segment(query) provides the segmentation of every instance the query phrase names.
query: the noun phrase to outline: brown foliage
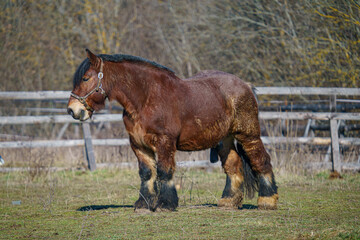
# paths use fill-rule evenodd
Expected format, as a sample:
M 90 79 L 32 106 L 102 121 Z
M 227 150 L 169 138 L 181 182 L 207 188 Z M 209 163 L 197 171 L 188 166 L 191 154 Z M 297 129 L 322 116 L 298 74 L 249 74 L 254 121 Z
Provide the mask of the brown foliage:
M 0 70 L 2 74 L 0 90 L 70 90 L 72 74 L 85 56 L 84 48 L 87 47 L 98 53 L 124 53 L 141 56 L 158 62 L 175 70 L 180 77 L 187 77 L 205 69 L 216 69 L 232 73 L 259 86 L 318 86 L 359 87 L 360 63 L 359 55 L 360 51 L 360 7 L 356 0 L 328 1 L 263 0 L 247 1 L 214 0 L 206 1 L 145 1 L 132 0 L 100 1 L 44 1 L 18 0 L 20 1 L 0 1 L 0 49 L 2 56 Z

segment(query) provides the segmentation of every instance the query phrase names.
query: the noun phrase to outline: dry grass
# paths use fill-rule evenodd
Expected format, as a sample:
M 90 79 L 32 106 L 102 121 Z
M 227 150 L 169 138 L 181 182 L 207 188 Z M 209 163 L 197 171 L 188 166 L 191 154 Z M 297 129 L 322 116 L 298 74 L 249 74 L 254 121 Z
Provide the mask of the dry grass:
M 34 176 L 39 175 L 46 175 L 50 168 L 81 169 L 87 169 L 87 163 L 85 157 L 85 152 L 83 147 L 69 147 L 65 148 L 39 148 L 17 149 L 2 149 L 1 154 L 6 163 L 1 167 L 18 168 L 30 168 Z M 318 147 L 302 144 L 303 145 L 289 143 L 280 145 L 276 144 L 267 145 L 266 147 L 271 157 L 272 165 L 281 173 L 292 173 L 302 175 L 309 173 L 314 173 L 330 169 L 330 158 L 327 163 L 325 159 L 328 148 L 326 146 Z M 129 146 L 114 147 L 94 146 L 96 163 L 113 164 L 118 164 L 126 162 L 136 165 L 137 159 Z M 187 161 L 208 160 L 210 155 L 209 150 L 196 152 L 182 152 L 178 151 L 176 154 L 176 161 Z M 360 152 L 359 146 L 352 146 L 354 147 L 344 148 L 342 152 L 341 159 L 342 163 L 357 163 Z
M 328 173 L 304 176 L 277 173 L 280 197 L 279 209 L 275 211 L 261 211 L 256 209 L 256 200 L 246 200 L 243 210 L 225 210 L 215 207 L 225 183 L 225 175 L 220 171 L 206 172 L 198 170 L 181 169 L 177 172 L 175 182 L 181 186 L 179 192 L 180 206 L 176 212 L 163 212 L 147 214 L 134 213 L 132 205 L 138 197 L 139 179 L 136 170 L 99 170 L 94 172 L 66 171 L 47 174 L 35 179 L 28 178 L 30 173 L 0 173 L 0 230 L 2 239 L 154 239 L 351 239 L 358 239 L 360 235 L 358 227 L 360 208 L 359 202 L 360 192 L 360 175 L 345 175 L 343 180 L 328 180 Z M 13 201 L 21 201 L 21 205 L 13 205 Z

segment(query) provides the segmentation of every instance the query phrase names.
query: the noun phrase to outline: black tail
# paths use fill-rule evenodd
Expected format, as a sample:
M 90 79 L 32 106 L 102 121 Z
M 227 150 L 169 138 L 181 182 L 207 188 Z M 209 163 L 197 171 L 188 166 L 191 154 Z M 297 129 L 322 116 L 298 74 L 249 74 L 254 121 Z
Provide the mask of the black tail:
M 259 180 L 257 174 L 252 169 L 250 163 L 250 161 L 245 152 L 241 144 L 237 143 L 237 151 L 242 160 L 243 168 L 244 182 L 244 186 L 245 194 L 247 198 L 252 199 L 254 196 L 256 191 L 257 193 L 259 189 Z

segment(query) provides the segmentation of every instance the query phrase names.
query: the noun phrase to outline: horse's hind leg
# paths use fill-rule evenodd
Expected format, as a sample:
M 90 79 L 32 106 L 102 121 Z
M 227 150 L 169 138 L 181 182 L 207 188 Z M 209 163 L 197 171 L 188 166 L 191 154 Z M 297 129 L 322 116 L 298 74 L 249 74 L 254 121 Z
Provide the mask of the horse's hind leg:
M 226 180 L 226 184 L 221 198 L 218 203 L 218 207 L 242 208 L 243 194 L 244 189 L 243 185 L 244 179 L 242 161 L 235 148 L 233 136 L 230 136 L 223 140 L 223 143 L 220 149 L 218 149 L 218 153 L 220 157 L 222 164 L 224 170 L 227 176 Z
M 158 191 L 156 181 L 157 176 L 156 167 L 155 154 L 151 150 L 142 148 L 137 146 L 130 137 L 130 143 L 133 150 L 138 159 L 139 169 L 139 173 L 141 180 L 141 185 L 140 189 L 139 198 L 134 204 L 135 210 L 140 209 L 148 209 L 151 211 L 155 211 L 157 202 Z
M 254 136 L 242 134 L 238 134 L 234 136 L 242 146 L 250 162 L 251 168 L 255 172 L 259 179 L 259 186 L 258 209 L 276 209 L 277 207 L 278 196 L 276 183 L 275 181 L 271 163 L 270 162 L 270 157 L 266 151 L 262 142 L 260 138 L 260 134 L 257 134 Z

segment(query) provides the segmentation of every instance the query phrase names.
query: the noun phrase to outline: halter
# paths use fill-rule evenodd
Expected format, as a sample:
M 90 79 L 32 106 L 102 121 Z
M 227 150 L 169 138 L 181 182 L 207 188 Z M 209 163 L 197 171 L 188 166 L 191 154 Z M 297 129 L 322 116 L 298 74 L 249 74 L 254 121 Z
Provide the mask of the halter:
M 101 90 L 100 93 L 106 97 L 108 97 L 107 96 L 102 86 L 101 80 L 103 79 L 103 62 L 102 58 L 100 58 L 101 62 L 100 66 L 100 70 L 98 74 L 98 82 L 96 87 L 84 96 L 82 97 L 77 95 L 72 92 L 71 93 L 70 95 L 78 100 L 79 100 L 79 102 L 83 104 L 85 108 L 89 111 L 94 112 L 94 109 L 87 104 L 86 100 L 89 96 L 95 92 L 99 92 L 99 90 Z

